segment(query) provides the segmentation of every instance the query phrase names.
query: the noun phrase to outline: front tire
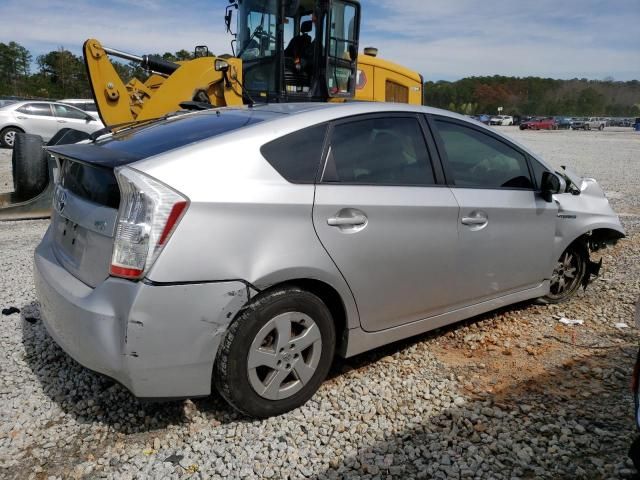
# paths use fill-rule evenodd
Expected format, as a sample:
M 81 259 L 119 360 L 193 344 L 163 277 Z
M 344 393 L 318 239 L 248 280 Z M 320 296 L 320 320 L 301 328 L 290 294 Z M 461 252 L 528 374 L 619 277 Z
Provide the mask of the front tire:
M 336 335 L 334 321 L 328 308 L 316 295 L 295 287 L 287 287 L 268 292 L 251 303 L 230 325 L 218 353 L 214 369 L 214 383 L 217 389 L 230 405 L 243 414 L 258 418 L 265 418 L 283 414 L 304 404 L 313 396 L 328 374 L 335 353 Z
M 587 273 L 587 264 L 589 259 L 588 252 L 584 246 L 576 243 L 568 247 L 558 259 L 551 278 L 549 294 L 542 299 L 549 303 L 557 304 L 569 300 L 578 290 L 583 283 L 584 278 Z

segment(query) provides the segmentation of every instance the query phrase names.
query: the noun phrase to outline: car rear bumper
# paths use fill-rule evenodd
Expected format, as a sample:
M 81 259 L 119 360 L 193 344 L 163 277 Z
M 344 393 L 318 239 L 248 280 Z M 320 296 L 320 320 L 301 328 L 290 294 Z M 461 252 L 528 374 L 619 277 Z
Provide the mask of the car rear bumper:
M 73 358 L 85 367 L 116 379 L 138 397 L 151 398 L 180 398 L 210 395 L 212 369 L 218 347 L 230 322 L 255 292 L 241 281 L 212 282 L 174 285 L 163 285 L 109 278 L 95 288 L 89 287 L 74 277 L 61 266 L 53 252 L 51 235 L 49 230 L 35 252 L 34 273 L 37 294 L 40 301 L 43 323 L 54 340 Z

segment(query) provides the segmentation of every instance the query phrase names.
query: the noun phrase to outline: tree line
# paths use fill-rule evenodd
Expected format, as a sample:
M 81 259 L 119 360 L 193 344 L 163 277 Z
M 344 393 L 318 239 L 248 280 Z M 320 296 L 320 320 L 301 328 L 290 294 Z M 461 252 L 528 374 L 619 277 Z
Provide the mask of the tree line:
M 483 113 L 494 114 L 499 107 L 503 107 L 503 113 L 514 115 L 551 115 L 632 117 L 640 115 L 640 82 L 636 80 L 621 82 L 608 79 L 602 81 L 582 79 L 558 80 L 549 78 L 492 76 L 488 77 L 469 77 L 454 82 L 442 81 L 425 83 L 424 104 L 470 115 Z M 0 43 L 0 95 L 36 98 L 91 98 L 91 92 L 83 59 L 62 47 L 36 57 L 36 70 L 32 72 L 33 56 L 26 48 L 15 42 Z M 136 63 L 112 62 L 122 79 L 128 80 L 134 77 L 144 80 L 148 74 Z M 191 52 L 181 50 L 156 55 L 171 61 L 189 60 L 194 57 Z
M 83 58 L 74 54 L 62 47 L 58 49 L 36 57 L 35 61 L 37 68 L 32 72 L 33 56 L 26 48 L 15 42 L 0 43 L 0 96 L 15 96 L 31 98 L 48 98 L 52 99 L 71 98 L 91 98 L 91 91 Z M 118 73 L 125 81 L 135 77 L 144 80 L 148 74 L 135 62 L 126 63 L 114 61 L 113 65 Z M 174 53 L 168 52 L 156 55 L 170 61 L 188 60 L 194 57 L 191 53 L 185 50 L 181 50 Z
M 549 78 L 493 76 L 489 77 L 471 77 L 452 82 L 442 81 L 425 83 L 425 104 L 469 115 L 486 113 L 495 115 L 499 107 L 503 107 L 503 113 L 513 115 L 545 115 L 633 117 L 640 115 L 640 82 L 636 80 L 624 82 L 607 79 L 601 81 L 584 79 L 560 80 Z

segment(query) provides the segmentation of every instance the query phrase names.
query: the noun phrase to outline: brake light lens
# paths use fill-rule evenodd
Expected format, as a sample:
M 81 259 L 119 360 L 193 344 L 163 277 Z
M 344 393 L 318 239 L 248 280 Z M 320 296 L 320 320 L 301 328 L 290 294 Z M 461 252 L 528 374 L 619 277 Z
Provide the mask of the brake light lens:
M 112 276 L 135 280 L 139 279 L 149 270 L 168 241 L 180 220 L 188 207 L 189 201 L 185 196 L 156 180 L 144 174 L 127 167 L 123 167 L 115 170 L 120 192 L 120 200 L 118 220 L 110 270 Z

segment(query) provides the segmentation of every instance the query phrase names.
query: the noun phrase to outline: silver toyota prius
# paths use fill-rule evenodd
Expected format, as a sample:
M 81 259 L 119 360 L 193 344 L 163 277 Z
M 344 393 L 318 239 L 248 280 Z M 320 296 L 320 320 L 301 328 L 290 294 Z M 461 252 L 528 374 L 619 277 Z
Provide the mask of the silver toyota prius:
M 51 147 L 59 168 L 51 225 L 35 253 L 35 280 L 44 323 L 54 340 L 80 364 L 118 380 L 139 398 L 205 397 L 215 388 L 239 411 L 258 418 L 281 414 L 305 403 L 323 383 L 335 355 L 347 357 L 519 301 L 538 298 L 547 302 L 565 301 L 597 274 L 600 266 L 589 255 L 624 236 L 623 228 L 598 184 L 565 168 L 557 172 L 529 150 L 484 125 L 447 111 L 406 105 L 355 103 L 337 104 L 287 104 L 232 108 L 180 114 L 164 120 L 135 126 L 89 143 Z

